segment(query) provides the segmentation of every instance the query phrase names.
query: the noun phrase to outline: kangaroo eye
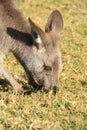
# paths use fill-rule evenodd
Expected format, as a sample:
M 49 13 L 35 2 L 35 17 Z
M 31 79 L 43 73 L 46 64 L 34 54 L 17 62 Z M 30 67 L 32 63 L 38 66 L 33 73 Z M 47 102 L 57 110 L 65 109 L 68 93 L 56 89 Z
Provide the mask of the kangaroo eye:
M 53 70 L 52 69 L 52 67 L 48 66 L 44 66 L 44 70 L 49 71 Z

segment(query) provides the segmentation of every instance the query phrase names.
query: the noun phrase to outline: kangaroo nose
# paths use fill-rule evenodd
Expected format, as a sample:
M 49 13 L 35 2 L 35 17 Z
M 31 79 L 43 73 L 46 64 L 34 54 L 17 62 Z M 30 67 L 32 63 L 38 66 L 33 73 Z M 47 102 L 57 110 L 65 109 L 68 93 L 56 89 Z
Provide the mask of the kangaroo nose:
M 58 90 L 59 92 L 59 88 L 56 86 L 54 86 L 53 88 L 53 92 L 55 95 Z

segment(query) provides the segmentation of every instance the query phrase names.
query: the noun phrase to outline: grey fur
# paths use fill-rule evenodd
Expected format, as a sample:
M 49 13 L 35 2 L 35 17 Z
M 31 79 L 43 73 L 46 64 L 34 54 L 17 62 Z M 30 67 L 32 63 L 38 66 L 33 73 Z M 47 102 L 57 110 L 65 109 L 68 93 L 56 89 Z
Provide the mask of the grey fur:
M 31 19 L 27 20 L 24 17 L 21 13 L 18 8 L 15 0 L 9 0 L 9 2 L 6 0 L 0 0 L 0 75 L 3 75 L 10 83 L 14 88 L 14 89 L 18 90 L 20 89 L 20 85 L 17 82 L 8 71 L 3 64 L 3 58 L 8 52 L 12 52 L 14 55 L 22 65 L 24 68 L 28 77 L 30 85 L 36 86 L 37 85 L 34 80 L 32 76 L 32 73 L 34 73 L 36 77 L 40 80 L 40 83 L 44 85 L 46 90 L 53 89 L 56 87 L 59 87 L 59 72 L 61 65 L 61 55 L 59 47 L 59 34 L 63 27 L 63 22 L 62 17 L 58 10 L 53 11 L 49 18 L 48 19 L 45 29 L 45 32 L 36 25 Z

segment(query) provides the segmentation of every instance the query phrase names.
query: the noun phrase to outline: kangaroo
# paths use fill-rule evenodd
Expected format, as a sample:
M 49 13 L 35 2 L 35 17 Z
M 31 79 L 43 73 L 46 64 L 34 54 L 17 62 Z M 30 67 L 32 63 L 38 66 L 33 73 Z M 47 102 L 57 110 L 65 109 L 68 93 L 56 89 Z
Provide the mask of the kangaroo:
M 57 88 L 59 88 L 59 73 L 61 66 L 61 55 L 59 47 L 59 36 L 61 31 L 63 27 L 63 21 L 62 16 L 58 10 L 54 10 L 49 17 L 47 21 L 47 23 L 45 27 L 45 31 L 44 31 L 33 22 L 30 18 L 27 20 L 20 11 L 17 5 L 15 0 L 0 0 L 0 75 L 2 75 L 8 80 L 15 90 L 19 91 L 20 89 L 21 88 L 19 83 L 15 80 L 11 74 L 6 68 L 3 63 L 3 59 L 5 55 L 9 52 L 12 52 L 14 55 L 16 57 L 23 67 L 27 75 L 28 79 L 30 85 L 37 87 L 37 85 L 33 78 L 32 73 L 39 79 L 41 85 L 42 84 L 45 88 L 47 90 L 53 90 Z

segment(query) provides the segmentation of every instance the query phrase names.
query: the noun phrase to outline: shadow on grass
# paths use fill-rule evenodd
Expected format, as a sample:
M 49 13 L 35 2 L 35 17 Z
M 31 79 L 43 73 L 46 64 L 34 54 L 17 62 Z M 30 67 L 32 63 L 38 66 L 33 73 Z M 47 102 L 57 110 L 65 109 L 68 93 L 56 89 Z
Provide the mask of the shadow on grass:
M 9 87 L 8 86 L 10 85 L 8 81 L 5 79 L 0 79 L 0 90 L 4 92 L 8 92 L 9 91 Z
M 36 93 L 41 90 L 42 90 L 43 86 L 42 85 L 38 85 L 35 87 L 31 86 L 27 87 L 29 86 L 24 86 L 23 85 L 24 95 L 31 95 L 32 93 Z
M 51 92 L 49 90 L 45 90 L 45 87 L 44 89 L 43 85 L 36 84 L 38 85 L 34 86 L 31 86 L 27 84 L 23 84 L 25 83 L 21 81 L 18 82 L 23 85 L 22 87 L 23 91 L 21 92 L 17 92 L 17 95 L 23 94 L 24 95 L 31 95 L 33 93 L 37 93 L 37 92 L 42 90 L 43 92 L 47 93 Z M 10 84 L 6 79 L 0 79 L 0 90 L 4 92 L 14 91 L 12 86 Z M 56 89 L 53 90 L 53 94 L 55 95 L 57 91 L 58 91 L 60 90 L 56 88 Z
M 31 95 L 33 93 L 37 93 L 37 92 L 42 90 L 44 93 L 49 93 L 51 91 L 53 94 L 54 95 L 60 90 L 57 88 L 52 89 L 54 90 L 47 90 L 42 86 L 44 85 L 38 85 L 38 83 L 36 87 L 34 87 L 32 86 L 27 89 L 26 90 L 27 86 L 26 85 L 24 95 Z
M 23 86 L 23 94 L 26 95 L 32 95 L 30 94 L 35 93 L 41 90 L 42 89 L 42 85 L 38 85 L 38 83 L 36 87 L 35 87 L 25 84 L 24 83 L 24 82 L 19 81 Z M 9 85 L 11 84 L 5 79 L 0 79 L 0 90 L 4 92 L 9 92 L 9 90 L 13 90 L 10 88 L 13 88 Z M 22 94 L 22 93 L 21 92 L 21 94 Z
M 86 86 L 87 88 L 87 82 L 85 81 L 81 81 L 79 82 L 83 85 L 81 86 Z

